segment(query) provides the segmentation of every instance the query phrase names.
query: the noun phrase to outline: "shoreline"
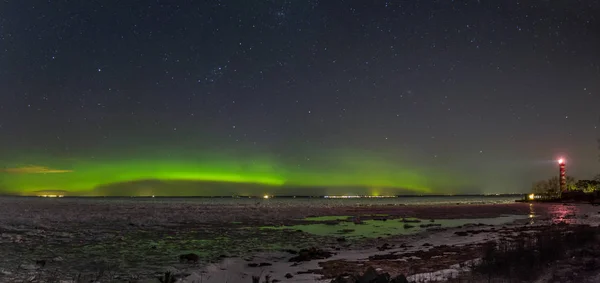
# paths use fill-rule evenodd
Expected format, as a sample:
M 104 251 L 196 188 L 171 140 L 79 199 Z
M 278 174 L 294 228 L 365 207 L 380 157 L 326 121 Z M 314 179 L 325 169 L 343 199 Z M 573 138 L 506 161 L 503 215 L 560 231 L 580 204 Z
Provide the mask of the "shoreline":
M 549 213 L 546 217 L 539 216 L 517 220 L 501 225 L 485 225 L 474 223 L 454 228 L 434 229 L 418 234 L 375 239 L 379 246 L 375 248 L 342 250 L 328 259 L 314 260 L 297 265 L 285 261 L 292 257 L 283 253 L 262 254 L 251 260 L 238 258 L 225 260 L 221 263 L 214 264 L 180 281 L 185 283 L 202 282 L 212 283 L 221 282 L 226 278 L 227 282 L 236 283 L 250 282 L 251 277 L 269 274 L 271 278 L 288 282 L 328 282 L 337 276 L 345 274 L 359 274 L 372 267 L 379 272 L 388 274 L 393 277 L 403 274 L 411 281 L 424 282 L 447 281 L 470 271 L 468 265 L 481 259 L 481 251 L 485 244 L 495 241 L 512 239 L 524 233 L 530 233 L 546 229 L 560 223 L 576 224 L 573 220 L 582 220 L 582 225 L 600 226 L 600 211 L 588 206 L 579 212 L 579 217 L 574 214 L 562 214 L 561 209 L 554 207 L 548 207 Z M 248 267 L 249 262 L 268 262 L 270 265 L 257 270 Z M 283 279 L 287 273 L 295 277 Z M 554 217 L 550 214 L 559 212 L 559 217 Z M 596 212 L 591 219 L 589 214 Z
M 415 252 L 439 248 L 444 245 L 456 245 L 455 240 L 466 243 L 475 242 L 489 232 L 459 237 L 453 236 L 457 229 L 475 230 L 492 229 L 489 225 L 472 228 L 448 228 L 430 227 L 426 232 L 407 235 L 389 235 L 378 237 L 355 238 L 349 237 L 342 242 L 338 241 L 343 235 L 320 236 L 285 228 L 314 223 L 304 218 L 312 216 L 358 216 L 376 229 L 379 224 L 402 225 L 402 217 L 440 220 L 465 219 L 492 218 L 504 215 L 520 215 L 525 222 L 535 219 L 574 221 L 570 215 L 580 213 L 571 207 L 543 204 L 491 204 L 367 206 L 341 206 L 325 207 L 296 205 L 270 206 L 266 203 L 243 205 L 210 205 L 194 203 L 142 203 L 101 201 L 97 202 L 65 200 L 53 201 L 34 199 L 16 203 L 0 199 L 0 252 L 6 255 L 0 262 L 4 269 L 0 271 L 0 282 L 7 277 L 24 277 L 56 271 L 66 276 L 93 273 L 100 261 L 116 268 L 115 274 L 122 280 L 135 275 L 138 279 L 151 278 L 170 270 L 181 277 L 198 276 L 205 270 L 212 278 L 224 271 L 244 273 L 269 270 L 277 267 L 279 277 L 291 274 L 292 278 L 272 278 L 280 280 L 301 282 L 302 278 L 313 282 L 318 275 L 296 273 L 321 269 L 318 261 L 303 262 L 288 270 L 291 254 L 279 251 L 317 247 L 335 253 L 334 259 L 358 259 L 365 254 L 380 255 L 384 252 Z M 201 253 L 201 265 L 178 263 L 177 256 L 187 252 Z M 35 267 L 35 260 L 47 260 L 46 268 Z M 247 263 L 267 263 L 272 265 L 260 267 L 249 267 Z M 260 228 L 266 226 L 284 228 L 276 231 L 268 231 Z M 392 248 L 382 252 L 377 249 L 387 243 Z M 328 220 L 319 223 L 332 227 L 337 225 Z M 246 276 L 238 282 L 251 282 Z M 422 247 L 428 240 L 432 246 Z M 28 247 L 40 247 L 28 252 Z M 13 270 L 20 270 L 25 274 L 18 274 Z

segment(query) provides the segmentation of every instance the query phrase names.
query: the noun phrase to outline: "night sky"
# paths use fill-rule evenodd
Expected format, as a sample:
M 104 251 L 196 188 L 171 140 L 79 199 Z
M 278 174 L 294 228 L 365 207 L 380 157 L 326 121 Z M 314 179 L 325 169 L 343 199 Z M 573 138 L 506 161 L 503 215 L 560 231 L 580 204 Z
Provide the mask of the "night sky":
M 577 178 L 590 178 L 600 171 L 596 139 L 600 134 L 600 2 L 594 0 L 566 1 L 400 1 L 384 0 L 138 1 L 45 1 L 2 0 L 0 8 L 0 193 L 34 194 L 38 191 L 66 191 L 72 194 L 172 195 L 273 194 L 509 193 L 529 191 L 532 182 L 558 174 L 557 157 L 566 157 L 568 173 Z

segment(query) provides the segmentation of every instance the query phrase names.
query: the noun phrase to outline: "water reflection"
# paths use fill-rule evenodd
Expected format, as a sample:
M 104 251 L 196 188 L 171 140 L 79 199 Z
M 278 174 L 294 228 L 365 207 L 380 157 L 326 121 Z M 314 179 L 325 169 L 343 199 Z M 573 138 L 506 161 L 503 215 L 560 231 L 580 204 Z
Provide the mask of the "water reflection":
M 440 219 L 432 221 L 412 218 L 408 220 L 391 219 L 386 221 L 376 220 L 369 220 L 361 221 L 359 225 L 352 221 L 343 220 L 334 222 L 324 223 L 304 224 L 291 226 L 277 227 L 267 226 L 262 229 L 280 229 L 299 230 L 310 234 L 322 236 L 342 236 L 350 238 L 372 238 L 396 235 L 408 235 L 422 232 L 428 229 L 445 228 L 452 228 L 469 224 L 501 225 L 520 220 L 528 219 L 528 215 L 509 215 L 493 218 L 459 219 Z M 327 219 L 335 219 L 339 220 L 347 218 L 347 216 L 329 216 L 318 220 Z M 311 218 L 310 221 L 315 221 L 315 218 Z
M 530 202 L 529 207 L 529 224 L 533 224 L 535 223 L 535 219 L 534 218 L 536 217 L 535 208 L 535 207 L 532 202 L 531 204 Z

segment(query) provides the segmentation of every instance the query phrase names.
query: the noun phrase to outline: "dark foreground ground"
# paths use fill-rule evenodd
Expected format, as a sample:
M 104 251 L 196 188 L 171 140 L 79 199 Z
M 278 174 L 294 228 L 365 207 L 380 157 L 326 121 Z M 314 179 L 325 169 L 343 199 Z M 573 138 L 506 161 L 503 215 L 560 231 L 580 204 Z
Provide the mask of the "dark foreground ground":
M 255 273 L 270 274 L 278 280 L 301 281 L 302 273 L 313 274 L 309 282 L 314 282 L 316 278 L 332 279 L 341 274 L 352 274 L 365 272 L 369 265 L 394 275 L 405 274 L 412 280 L 430 280 L 432 276 L 441 279 L 449 277 L 435 272 L 482 256 L 482 246 L 490 240 L 507 239 L 535 229 L 522 228 L 564 222 L 560 225 L 591 224 L 598 222 L 594 210 L 573 205 L 529 204 L 415 206 L 384 205 L 380 206 L 312 206 L 305 203 L 274 206 L 262 201 L 244 204 L 219 204 L 184 202 L 64 199 L 18 198 L 0 198 L 0 282 L 60 282 L 58 280 L 116 282 L 159 282 L 156 278 L 169 270 L 192 283 L 199 274 L 203 282 L 225 282 L 218 278 L 223 273 L 240 273 L 226 282 L 249 282 Z M 358 221 L 368 223 L 397 223 L 405 229 L 417 229 L 410 233 L 350 237 L 342 232 L 332 235 L 299 231 L 298 226 L 316 222 L 322 225 L 340 225 Z M 268 252 L 287 254 L 312 247 L 330 251 L 335 255 L 321 261 L 294 267 L 292 278 L 283 277 L 289 273 L 273 258 L 258 270 L 252 266 L 256 254 Z M 502 215 L 521 215 L 521 224 L 512 226 L 497 226 L 471 224 L 447 228 L 440 227 L 418 228 L 427 221 L 440 222 L 444 219 L 473 219 L 497 217 Z M 179 254 L 195 253 L 199 256 L 198 262 L 179 262 Z M 322 218 L 310 221 L 303 218 L 316 216 L 350 216 L 352 220 Z M 239 258 L 244 268 L 237 262 L 225 268 L 214 269 L 218 264 Z M 424 219 L 422 223 L 411 223 L 410 218 Z M 418 279 L 424 274 L 429 274 L 430 279 Z M 284 256 L 278 260 L 286 263 L 289 259 Z M 380 229 L 378 224 L 372 224 L 374 230 Z

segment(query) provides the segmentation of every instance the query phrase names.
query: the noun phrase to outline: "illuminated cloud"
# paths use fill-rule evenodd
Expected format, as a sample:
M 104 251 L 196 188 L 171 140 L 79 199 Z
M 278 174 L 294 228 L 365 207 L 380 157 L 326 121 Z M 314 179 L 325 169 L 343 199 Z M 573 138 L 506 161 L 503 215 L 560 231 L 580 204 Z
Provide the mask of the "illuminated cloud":
M 67 170 L 57 169 L 41 166 L 35 166 L 31 165 L 31 166 L 18 167 L 14 168 L 7 168 L 2 170 L 2 172 L 10 173 L 15 174 L 48 174 L 65 173 L 69 173 L 74 171 L 72 170 Z

